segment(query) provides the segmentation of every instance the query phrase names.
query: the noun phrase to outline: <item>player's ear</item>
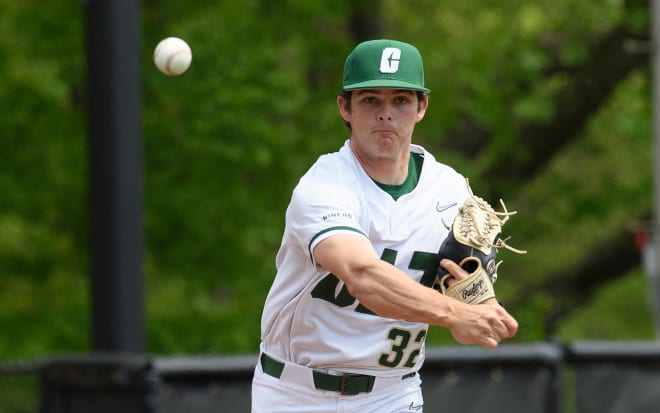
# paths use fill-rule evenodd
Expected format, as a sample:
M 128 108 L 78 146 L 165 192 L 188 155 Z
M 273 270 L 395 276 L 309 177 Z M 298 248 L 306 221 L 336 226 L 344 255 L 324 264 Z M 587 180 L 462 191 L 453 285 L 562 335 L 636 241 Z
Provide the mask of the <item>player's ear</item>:
M 429 101 L 428 97 L 427 96 L 418 102 L 418 110 L 416 118 L 416 122 L 420 121 L 424 118 L 427 107 L 428 107 Z
M 350 122 L 350 104 L 344 96 L 338 94 L 337 99 L 337 104 L 339 111 L 340 114 L 342 118 L 345 122 Z

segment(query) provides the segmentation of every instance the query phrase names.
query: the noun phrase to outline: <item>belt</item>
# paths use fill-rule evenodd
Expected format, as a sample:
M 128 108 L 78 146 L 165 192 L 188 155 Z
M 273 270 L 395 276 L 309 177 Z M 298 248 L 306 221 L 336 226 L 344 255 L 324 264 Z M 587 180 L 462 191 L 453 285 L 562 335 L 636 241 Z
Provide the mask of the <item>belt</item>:
M 348 373 L 340 375 L 334 375 L 325 373 L 314 369 L 312 373 L 314 385 L 316 389 L 338 392 L 343 395 L 354 395 L 360 393 L 368 393 L 372 391 L 376 380 L 375 376 Z M 276 360 L 262 352 L 260 359 L 261 365 L 264 373 L 276 378 L 280 378 L 285 367 L 285 363 Z M 401 377 L 402 380 L 415 376 L 417 372 L 412 372 Z

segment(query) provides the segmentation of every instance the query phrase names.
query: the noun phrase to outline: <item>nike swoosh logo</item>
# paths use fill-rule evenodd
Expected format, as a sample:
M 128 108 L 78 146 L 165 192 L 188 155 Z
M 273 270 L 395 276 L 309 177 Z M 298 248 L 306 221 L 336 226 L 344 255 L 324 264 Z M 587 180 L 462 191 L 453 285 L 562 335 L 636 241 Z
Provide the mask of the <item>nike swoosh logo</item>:
M 438 203 L 436 205 L 436 209 L 438 212 L 442 212 L 447 210 L 457 205 L 456 201 L 455 203 L 453 203 L 444 205 L 440 205 L 440 204 L 439 200 Z

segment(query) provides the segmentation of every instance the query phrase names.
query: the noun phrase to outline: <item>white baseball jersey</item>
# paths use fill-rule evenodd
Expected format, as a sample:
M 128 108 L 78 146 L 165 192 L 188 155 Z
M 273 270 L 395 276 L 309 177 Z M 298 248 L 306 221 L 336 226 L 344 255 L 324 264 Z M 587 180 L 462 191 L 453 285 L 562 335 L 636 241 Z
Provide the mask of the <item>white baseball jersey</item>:
M 276 259 L 277 273 L 265 303 L 261 325 L 262 348 L 267 352 L 284 360 L 316 368 L 386 377 L 403 375 L 419 369 L 424 360 L 424 343 L 428 325 L 383 317 L 374 314 L 351 296 L 341 280 L 315 263 L 312 251 L 319 242 L 336 234 L 349 233 L 367 237 L 380 258 L 398 267 L 414 280 L 428 286 L 435 281 L 438 264 L 438 249 L 448 232 L 443 222 L 450 226 L 460 206 L 469 194 L 465 178 L 449 167 L 439 162 L 421 146 L 411 145 L 411 151 L 424 157 L 416 188 L 395 200 L 369 177 L 354 156 L 347 141 L 338 152 L 321 156 L 296 185 L 286 213 L 286 223 L 281 246 Z

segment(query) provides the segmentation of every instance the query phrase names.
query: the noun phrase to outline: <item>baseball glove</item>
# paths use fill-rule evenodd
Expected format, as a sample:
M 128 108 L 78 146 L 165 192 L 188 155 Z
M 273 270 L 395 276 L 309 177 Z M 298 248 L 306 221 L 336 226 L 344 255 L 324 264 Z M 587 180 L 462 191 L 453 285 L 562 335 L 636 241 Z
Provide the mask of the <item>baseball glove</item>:
M 441 293 L 469 304 L 477 304 L 495 296 L 493 285 L 497 279 L 497 270 L 502 261 L 496 262 L 497 253 L 499 248 L 504 248 L 516 253 L 523 254 L 527 252 L 516 249 L 506 244 L 507 239 L 501 239 L 501 228 L 515 212 L 508 212 L 504 203 L 500 200 L 504 212 L 496 212 L 487 201 L 472 194 L 459 209 L 451 227 L 446 226 L 450 231 L 439 250 L 440 259 L 448 258 L 460 265 L 470 275 L 466 279 L 459 281 L 448 287 L 447 282 L 451 275 L 441 266 L 438 271 L 439 287 Z

